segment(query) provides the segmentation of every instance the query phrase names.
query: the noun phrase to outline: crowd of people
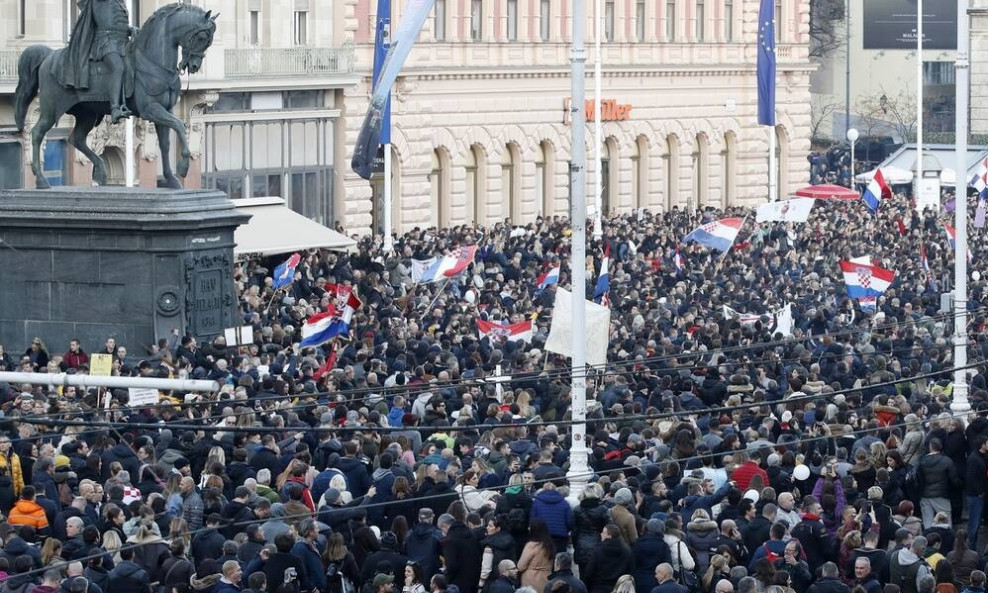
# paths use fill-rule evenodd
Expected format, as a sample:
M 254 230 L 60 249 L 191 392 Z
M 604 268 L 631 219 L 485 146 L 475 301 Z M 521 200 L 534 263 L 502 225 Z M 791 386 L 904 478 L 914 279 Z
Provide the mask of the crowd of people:
M 254 343 L 237 349 L 218 337 L 170 335 L 141 353 L 127 352 L 110 337 L 95 350 L 112 356 L 115 375 L 208 378 L 223 386 L 216 393 L 164 392 L 156 405 L 130 406 L 127 391 L 3 384 L 0 426 L 0 593 L 425 593 L 634 593 L 985 593 L 982 523 L 988 454 L 988 399 L 985 283 L 975 270 L 970 279 L 967 380 L 972 413 L 953 410 L 953 315 L 941 310 L 941 294 L 949 289 L 953 255 L 938 215 L 920 216 L 899 196 L 871 215 L 861 202 L 818 202 L 807 223 L 754 223 L 748 209 L 638 212 L 610 218 L 585 261 L 591 294 L 605 250 L 609 253 L 611 325 L 606 366 L 587 368 L 589 475 L 571 474 L 571 372 L 568 359 L 544 349 L 557 287 L 537 287 L 538 275 L 560 263 L 560 287 L 570 285 L 568 221 L 552 216 L 524 225 L 414 230 L 396 239 L 394 253 L 385 253 L 377 239 L 363 238 L 354 252 L 306 252 L 288 289 L 273 289 L 273 261 L 249 259 L 235 273 L 244 322 L 254 327 Z M 56 348 L 36 338 L 21 355 L 0 348 L 0 367 L 31 372 L 88 373 L 91 353 L 78 341 Z M 318 347 L 300 347 L 301 326 L 333 301 L 333 284 L 351 285 L 362 302 L 350 320 L 349 335 Z M 897 274 L 892 286 L 867 313 L 847 297 L 838 261 L 862 255 Z M 447 282 L 414 283 L 411 263 L 466 245 L 480 246 L 467 272 Z M 746 217 L 742 233 L 726 254 L 681 240 L 694 226 L 725 216 Z M 534 322 L 531 341 L 507 341 L 478 335 L 476 321 Z M 973 271 L 987 250 L 983 232 L 972 233 Z M 783 331 L 773 313 L 789 304 L 792 330 Z M 725 306 L 752 317 L 725 317 Z

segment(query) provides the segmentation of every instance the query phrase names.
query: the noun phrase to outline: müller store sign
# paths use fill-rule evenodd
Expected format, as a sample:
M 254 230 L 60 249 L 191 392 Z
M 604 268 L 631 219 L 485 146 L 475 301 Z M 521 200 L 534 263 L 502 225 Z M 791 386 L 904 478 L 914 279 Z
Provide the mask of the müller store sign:
M 621 121 L 630 120 L 630 114 L 633 107 L 631 104 L 620 104 L 617 100 L 609 99 L 605 99 L 601 101 L 601 121 Z M 563 123 L 568 126 L 571 122 L 571 98 L 564 98 L 564 106 Z M 586 122 L 594 122 L 594 100 L 587 100 L 585 103 Z

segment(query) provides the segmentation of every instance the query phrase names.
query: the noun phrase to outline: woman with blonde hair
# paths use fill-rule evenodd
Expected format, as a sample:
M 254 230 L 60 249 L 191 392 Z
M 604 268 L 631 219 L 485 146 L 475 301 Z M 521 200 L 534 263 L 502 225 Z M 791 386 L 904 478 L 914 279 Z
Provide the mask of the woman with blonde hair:
M 636 593 L 635 583 L 633 577 L 630 575 L 626 574 L 619 577 L 612 592 L 613 593 Z
M 122 547 L 123 543 L 117 531 L 112 529 L 107 531 L 103 534 L 102 543 L 105 551 L 112 556 L 114 563 L 118 563 L 122 560 L 119 555 L 119 549 Z
M 48 537 L 41 549 L 41 558 L 43 566 L 49 566 L 55 562 L 61 562 L 62 560 L 60 555 L 62 550 L 62 543 L 56 537 Z
M 170 542 L 181 541 L 185 549 L 188 549 L 191 541 L 191 537 L 189 533 L 187 522 L 181 516 L 177 516 L 171 519 L 169 526 L 169 530 Z

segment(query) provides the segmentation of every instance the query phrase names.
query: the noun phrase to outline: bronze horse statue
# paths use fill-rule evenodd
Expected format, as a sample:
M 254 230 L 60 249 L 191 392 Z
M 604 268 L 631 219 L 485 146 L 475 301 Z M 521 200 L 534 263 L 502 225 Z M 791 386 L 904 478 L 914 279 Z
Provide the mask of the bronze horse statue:
M 169 129 L 176 133 L 181 150 L 177 165 L 178 175 L 183 178 L 188 174 L 190 154 L 184 122 L 171 113 L 181 91 L 180 72 L 186 70 L 192 75 L 200 70 L 205 52 L 212 43 L 218 16 L 193 5 L 176 3 L 164 6 L 154 12 L 127 47 L 125 61 L 127 65 L 123 92 L 126 106 L 132 114 L 156 125 L 165 187 L 180 189 L 183 185 L 171 170 Z M 110 90 L 101 62 L 89 61 L 89 79 L 94 82 L 87 90 L 63 86 L 57 77 L 61 51 L 42 45 L 33 45 L 24 50 L 18 61 L 18 83 L 15 94 L 15 120 L 18 131 L 23 131 L 28 109 L 34 98 L 39 95 L 40 118 L 31 131 L 32 147 L 32 167 L 38 189 L 48 188 L 49 184 L 43 173 L 41 146 L 45 136 L 57 123 L 64 113 L 75 116 L 75 125 L 67 140 L 93 162 L 93 180 L 102 185 L 106 184 L 107 175 L 104 160 L 85 144 L 88 134 L 103 118 L 111 113 Z M 179 64 L 179 48 L 183 54 Z

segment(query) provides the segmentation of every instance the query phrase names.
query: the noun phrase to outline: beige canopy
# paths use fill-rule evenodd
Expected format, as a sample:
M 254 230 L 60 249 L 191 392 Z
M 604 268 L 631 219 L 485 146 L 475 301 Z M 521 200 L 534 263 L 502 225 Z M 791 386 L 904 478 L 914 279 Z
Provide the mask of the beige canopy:
M 249 254 L 272 255 L 314 248 L 320 248 L 334 250 L 346 250 L 356 246 L 355 241 L 336 231 L 311 220 L 287 207 L 281 197 L 262 197 L 232 200 L 239 211 L 252 216 L 248 223 L 237 228 L 234 238 L 236 244 L 235 255 Z

